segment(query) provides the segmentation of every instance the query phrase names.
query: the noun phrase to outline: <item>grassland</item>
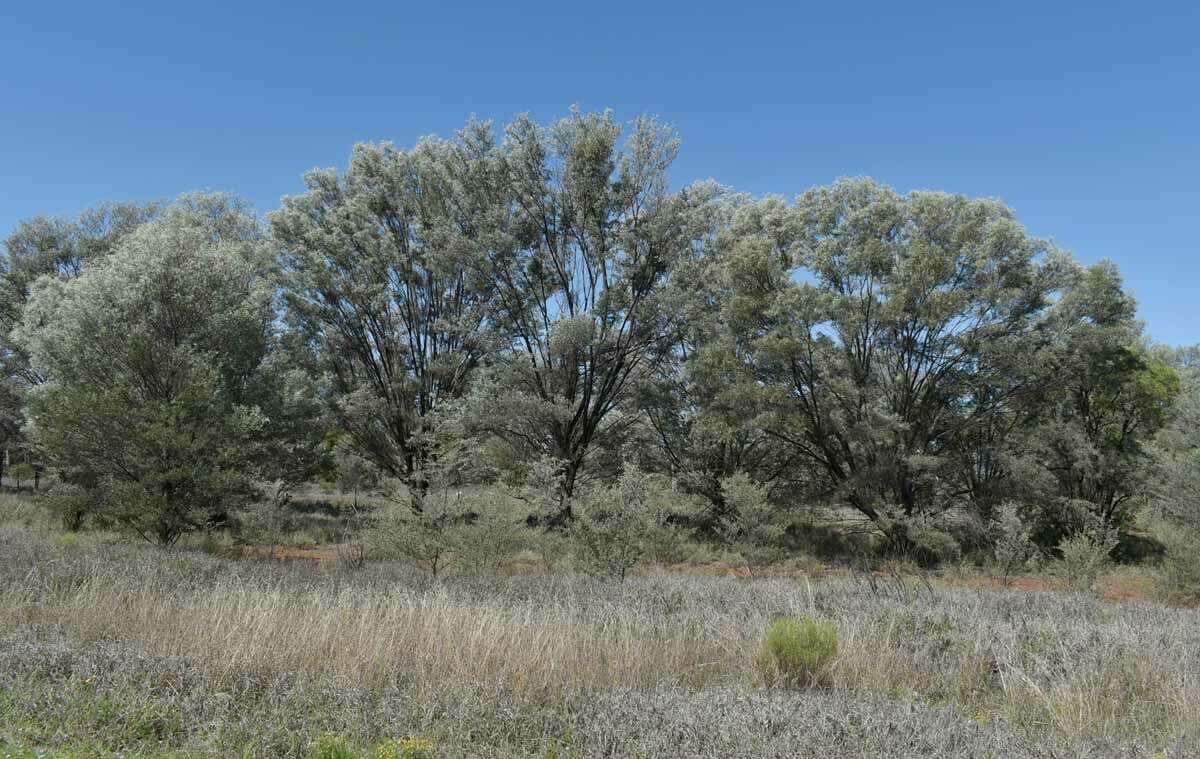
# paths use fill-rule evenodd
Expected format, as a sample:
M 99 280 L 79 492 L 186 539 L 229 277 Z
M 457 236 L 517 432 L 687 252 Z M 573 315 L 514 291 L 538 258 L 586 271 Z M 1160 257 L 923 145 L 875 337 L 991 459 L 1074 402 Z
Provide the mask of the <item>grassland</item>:
M 1110 602 L 1091 594 L 978 587 L 948 577 L 862 574 L 738 578 L 643 567 L 623 584 L 531 568 L 504 576 L 459 575 L 431 581 L 427 573 L 401 563 L 371 562 L 356 571 L 335 563 L 282 562 L 132 544 L 102 533 L 66 536 L 25 517 L 0 529 L 0 756 L 200 757 L 404 756 L 475 757 L 1193 756 L 1200 750 L 1200 612 L 1144 601 Z M 834 623 L 839 651 L 818 688 L 770 688 L 753 665 L 767 625 L 778 616 L 810 616 Z

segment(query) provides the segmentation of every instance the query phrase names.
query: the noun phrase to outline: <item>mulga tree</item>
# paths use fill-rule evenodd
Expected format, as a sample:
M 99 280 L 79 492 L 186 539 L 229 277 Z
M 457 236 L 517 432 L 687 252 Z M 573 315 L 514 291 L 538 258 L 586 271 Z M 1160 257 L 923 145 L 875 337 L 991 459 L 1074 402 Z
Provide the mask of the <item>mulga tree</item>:
M 712 208 L 709 231 L 693 245 L 692 255 L 682 257 L 674 266 L 667 293 L 672 310 L 682 315 L 677 324 L 675 348 L 656 365 L 655 379 L 644 388 L 640 404 L 656 433 L 665 468 L 684 490 L 704 497 L 710 508 L 693 511 L 694 526 L 709 537 L 719 537 L 723 523 L 735 515 L 724 483 L 741 473 L 767 488 L 777 500 L 790 497 L 802 489 L 807 470 L 786 447 L 756 424 L 758 394 L 751 367 L 739 358 L 722 311 L 732 293 L 727 266 L 733 220 L 752 203 L 748 197 L 719 190 Z
M 44 276 L 34 282 L 16 338 L 29 356 L 31 368 L 47 380 L 30 391 L 29 417 L 35 441 L 49 458 L 64 469 L 78 468 L 92 474 L 108 517 L 155 543 L 169 545 L 189 530 L 198 529 L 253 492 L 256 463 L 269 422 L 255 402 L 275 320 L 271 251 L 254 217 L 237 202 L 225 196 L 191 196 L 126 235 L 109 254 L 69 281 Z
M 735 223 L 726 264 L 730 293 L 723 307 L 730 351 L 751 371 L 745 392 L 756 395 L 757 423 L 810 473 L 814 495 L 853 507 L 901 546 L 908 543 L 906 522 L 921 514 L 935 514 L 961 496 L 951 452 L 955 441 L 1000 412 L 1023 387 L 1005 375 L 1004 365 L 992 359 L 998 347 L 1029 340 L 1055 283 L 1043 261 L 1055 260 L 1045 244 L 1027 235 L 1008 209 L 994 201 L 920 191 L 903 196 L 870 180 L 846 180 L 804 193 L 793 206 L 772 198 L 744 210 Z
M 1048 315 L 1044 326 L 1053 339 L 1030 357 L 1045 379 L 1036 422 L 1021 443 L 1039 461 L 1050 486 L 1041 499 L 1036 539 L 1050 546 L 1095 518 L 1107 530 L 1126 526 L 1147 494 L 1153 469 L 1152 442 L 1169 418 L 1181 382 L 1176 370 L 1145 347 L 1134 300 L 1123 289 L 1121 277 L 1112 263 L 1104 262 L 1091 267 L 1075 267 L 1063 294 Z
M 1200 345 L 1185 348 L 1159 350 L 1159 357 L 1177 370 L 1180 377 L 1180 390 L 1166 422 L 1155 441 L 1157 468 L 1156 486 L 1151 490 L 1162 514 L 1181 521 L 1194 529 L 1200 529 Z
M 496 164 L 492 197 L 508 214 L 494 238 L 481 248 L 480 269 L 493 287 L 492 309 L 505 344 L 472 419 L 477 429 L 493 434 L 521 453 L 518 458 L 552 460 L 559 476 L 551 524 L 570 521 L 576 486 L 587 473 L 617 475 L 624 445 L 646 425 L 637 407 L 637 392 L 672 348 L 679 314 L 669 307 L 663 293 L 673 265 L 703 233 L 714 190 L 707 185 L 672 193 L 666 175 L 679 147 L 675 134 L 649 118 L 636 119 L 622 141 L 622 127 L 608 114 L 574 113 L 546 128 L 524 116 L 508 126 Z M 611 466 L 600 472 L 600 457 Z
M 491 345 L 487 306 L 490 288 L 470 261 L 496 210 L 473 192 L 490 184 L 476 176 L 494 147 L 487 125 L 474 123 L 452 140 L 425 139 L 412 150 L 400 150 L 389 144 L 357 144 L 345 173 L 322 169 L 306 174 L 307 193 L 284 199 L 282 208 L 270 216 L 272 230 L 283 246 L 288 320 L 311 349 L 315 368 L 329 377 L 333 414 L 359 453 L 383 472 L 407 484 L 419 509 L 432 432 L 429 426 L 439 405 L 460 396 Z
M 29 458 L 28 442 L 22 434 L 24 419 L 23 395 L 26 390 L 41 383 L 44 379 L 29 362 L 29 357 L 13 337 L 13 331 L 19 323 L 34 282 L 43 275 L 68 281 L 80 275 L 88 265 L 107 256 L 122 239 L 142 224 L 156 217 L 162 210 L 161 204 L 109 203 L 100 204 L 73 217 L 54 217 L 40 216 L 21 221 L 4 241 L 0 257 L 0 479 L 4 473 L 5 452 L 20 451 Z

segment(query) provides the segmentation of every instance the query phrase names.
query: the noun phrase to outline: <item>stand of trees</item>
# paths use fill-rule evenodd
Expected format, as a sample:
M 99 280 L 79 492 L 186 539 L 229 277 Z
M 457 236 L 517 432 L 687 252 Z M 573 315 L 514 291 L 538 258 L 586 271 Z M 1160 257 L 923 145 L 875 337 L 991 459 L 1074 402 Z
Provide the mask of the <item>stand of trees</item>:
M 1145 507 L 1183 523 L 1200 521 L 1197 351 L 1151 346 L 1114 266 L 1085 266 L 1028 232 L 998 201 L 922 191 L 903 194 L 864 178 L 804 191 L 796 200 L 749 198 L 708 182 L 672 190 L 667 174 L 680 144 L 674 132 L 648 118 L 623 127 L 606 114 L 573 113 L 547 126 L 522 117 L 500 132 L 474 120 L 451 139 L 426 139 L 409 151 L 387 144 L 356 145 L 347 171 L 318 170 L 262 224 L 232 196 L 192 195 L 170 204 L 101 206 L 74 220 L 30 219 L 9 235 L 0 264 L 0 447 L 27 452 L 94 511 L 161 544 L 220 520 L 246 502 L 280 496 L 330 463 L 334 448 L 405 486 L 419 515 L 449 437 L 487 460 L 472 475 L 543 487 L 529 518 L 551 528 L 573 524 L 580 493 L 631 478 L 629 464 L 665 477 L 690 507 L 662 516 L 708 537 L 783 542 L 799 511 L 852 514 L 897 549 L 938 554 L 941 546 L 985 547 L 1001 524 L 1047 547 L 1090 524 L 1125 530 Z

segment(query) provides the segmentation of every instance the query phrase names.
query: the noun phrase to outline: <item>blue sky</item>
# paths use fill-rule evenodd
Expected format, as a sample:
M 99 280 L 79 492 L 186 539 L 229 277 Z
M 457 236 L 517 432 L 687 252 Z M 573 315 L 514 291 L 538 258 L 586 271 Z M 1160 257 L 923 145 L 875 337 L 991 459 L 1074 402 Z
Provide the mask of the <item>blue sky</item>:
M 169 197 L 198 188 L 242 192 L 264 213 L 301 188 L 301 174 L 312 166 L 343 166 L 355 141 L 388 139 L 406 146 L 423 134 L 451 132 L 473 113 L 502 122 L 523 110 L 549 120 L 576 103 L 586 109 L 612 108 L 622 120 L 646 111 L 677 126 L 684 144 L 672 178 L 679 183 L 710 177 L 745 191 L 791 195 L 842 176 L 871 175 L 902 190 L 928 188 L 999 197 L 1013 206 L 1027 227 L 1090 261 L 1108 257 L 1118 262 L 1155 340 L 1178 344 L 1200 342 L 1196 303 L 1200 287 L 1200 3 L 1108 3 L 721 3 L 440 3 L 368 2 L 54 3 L 9 3 L 0 13 L 0 236 L 28 215 L 73 213 L 100 200 Z

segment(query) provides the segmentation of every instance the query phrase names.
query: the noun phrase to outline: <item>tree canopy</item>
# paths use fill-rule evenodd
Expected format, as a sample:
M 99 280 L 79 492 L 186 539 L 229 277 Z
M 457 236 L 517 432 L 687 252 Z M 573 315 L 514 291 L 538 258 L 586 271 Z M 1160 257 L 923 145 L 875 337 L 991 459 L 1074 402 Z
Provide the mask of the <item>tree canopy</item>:
M 501 130 L 475 119 L 450 138 L 425 138 L 409 150 L 385 142 L 356 145 L 345 170 L 314 170 L 264 225 L 233 195 L 191 195 L 168 204 L 103 204 L 72 219 L 35 218 L 17 226 L 0 257 L 0 441 L 91 494 L 108 517 L 165 544 L 270 491 L 277 499 L 338 460 L 363 478 L 405 485 L 417 524 L 431 483 L 503 480 L 530 503 L 530 521 L 556 530 L 578 524 L 577 506 L 636 471 L 655 477 L 678 502 L 674 513 L 655 506 L 656 519 L 772 557 L 794 536 L 797 514 L 818 511 L 863 525 L 890 545 L 925 556 L 998 540 L 1023 557 L 1031 540 L 1048 549 L 1082 530 L 1128 529 L 1143 508 L 1196 522 L 1196 352 L 1151 345 L 1114 264 L 1085 265 L 1026 230 L 1003 202 L 932 191 L 898 192 L 872 179 L 845 179 L 785 198 L 751 198 L 710 181 L 677 187 L 668 175 L 681 144 L 674 130 L 649 117 L 619 124 L 610 113 L 573 112 L 547 125 L 523 115 Z M 478 458 L 445 482 L 446 456 Z

